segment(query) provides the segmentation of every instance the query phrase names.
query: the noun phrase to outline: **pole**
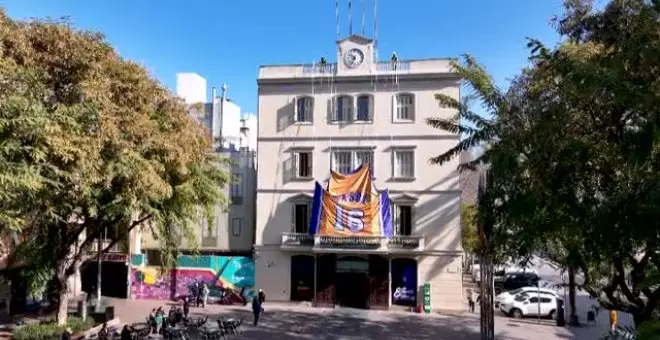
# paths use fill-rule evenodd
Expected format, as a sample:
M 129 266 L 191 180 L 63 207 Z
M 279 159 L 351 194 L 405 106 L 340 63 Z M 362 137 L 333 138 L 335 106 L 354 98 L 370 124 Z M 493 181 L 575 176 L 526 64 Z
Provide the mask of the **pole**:
M 540 302 L 541 298 L 540 293 L 540 281 L 537 281 L 537 323 L 540 323 L 541 311 Z

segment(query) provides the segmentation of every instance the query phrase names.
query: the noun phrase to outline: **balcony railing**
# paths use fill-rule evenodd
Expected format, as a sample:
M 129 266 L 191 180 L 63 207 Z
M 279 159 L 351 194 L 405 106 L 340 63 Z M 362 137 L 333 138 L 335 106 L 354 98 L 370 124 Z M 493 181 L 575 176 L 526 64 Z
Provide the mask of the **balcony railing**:
M 424 236 L 419 235 L 386 237 L 382 236 L 342 236 L 312 235 L 301 233 L 283 233 L 281 242 L 282 246 L 287 248 L 310 247 L 317 249 L 352 249 L 375 250 L 385 251 L 392 250 L 424 250 Z
M 411 68 L 410 67 L 410 62 L 400 61 L 396 63 L 388 62 L 380 62 L 376 64 L 375 71 L 376 74 L 405 73 L 409 73 Z M 316 76 L 332 75 L 336 75 L 338 67 L 336 63 L 324 64 L 326 65 L 317 64 L 313 65 L 311 64 L 303 65 L 303 75 Z

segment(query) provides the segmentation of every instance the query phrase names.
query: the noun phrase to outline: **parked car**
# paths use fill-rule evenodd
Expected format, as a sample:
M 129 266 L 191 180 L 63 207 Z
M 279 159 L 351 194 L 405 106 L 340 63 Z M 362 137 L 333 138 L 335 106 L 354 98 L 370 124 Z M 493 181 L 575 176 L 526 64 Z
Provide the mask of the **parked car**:
M 503 280 L 494 283 L 495 294 L 498 295 L 503 292 L 517 289 L 530 286 L 535 287 L 538 285 L 540 278 L 536 273 L 530 272 L 515 272 L 506 274 Z
M 514 299 L 509 302 L 500 304 L 500 310 L 508 316 L 516 318 L 522 318 L 528 316 L 539 316 L 539 310 L 540 312 L 540 316 L 556 319 L 557 313 L 557 301 L 562 299 L 556 296 L 550 294 L 520 293 Z
M 498 308 L 500 304 L 507 303 L 511 303 L 516 296 L 523 294 L 531 293 L 531 294 L 535 293 L 539 293 L 550 295 L 556 297 L 560 297 L 554 290 L 546 288 L 530 287 L 523 287 L 510 291 L 506 291 L 499 294 L 495 297 L 495 308 Z

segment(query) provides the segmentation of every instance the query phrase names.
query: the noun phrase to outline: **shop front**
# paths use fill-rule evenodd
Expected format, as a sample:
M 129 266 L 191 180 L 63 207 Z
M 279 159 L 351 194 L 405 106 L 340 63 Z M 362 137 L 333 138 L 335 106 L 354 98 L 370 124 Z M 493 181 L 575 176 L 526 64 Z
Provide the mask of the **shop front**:
M 388 309 L 391 304 L 414 306 L 416 302 L 416 261 L 412 259 L 391 258 L 385 255 L 371 254 L 316 254 L 312 255 L 291 255 L 291 301 L 311 301 L 315 307 L 347 307 L 365 309 Z

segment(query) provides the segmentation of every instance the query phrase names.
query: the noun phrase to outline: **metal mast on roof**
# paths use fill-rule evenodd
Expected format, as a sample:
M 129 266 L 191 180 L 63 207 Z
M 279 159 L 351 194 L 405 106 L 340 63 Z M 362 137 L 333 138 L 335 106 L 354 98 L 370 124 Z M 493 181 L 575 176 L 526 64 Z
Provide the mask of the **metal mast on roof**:
M 336 31 L 337 39 L 340 39 L 340 27 L 339 8 L 339 0 L 335 0 L 335 5 L 336 23 Z
M 363 37 L 366 37 L 365 22 L 365 0 L 361 0 L 362 13 L 361 24 L 361 33 Z
M 352 0 L 348 0 L 348 12 L 349 30 L 349 36 L 353 35 L 352 34 Z
M 373 19 L 373 42 L 374 54 L 375 62 L 379 61 L 378 60 L 378 36 L 377 15 L 377 6 L 378 0 L 374 0 Z

